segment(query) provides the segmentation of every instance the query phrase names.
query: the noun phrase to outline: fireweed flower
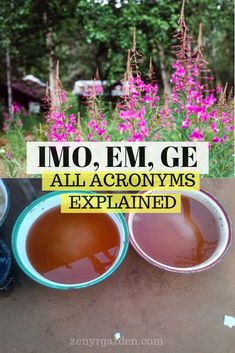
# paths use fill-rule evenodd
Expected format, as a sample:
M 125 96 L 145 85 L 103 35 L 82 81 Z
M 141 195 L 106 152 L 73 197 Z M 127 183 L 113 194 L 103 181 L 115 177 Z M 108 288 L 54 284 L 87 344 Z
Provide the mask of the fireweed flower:
M 22 108 L 20 104 L 16 102 L 15 101 L 12 105 L 12 113 L 15 115 L 20 113 L 21 112 L 21 108 Z
M 82 141 L 82 134 L 79 115 L 77 119 L 74 114 L 67 114 L 67 108 L 66 104 L 68 100 L 66 91 L 62 90 L 56 90 L 57 97 L 59 102 L 58 106 L 52 106 L 46 117 L 46 119 L 48 126 L 47 130 L 46 135 L 49 141 L 61 142 L 68 141 Z
M 182 123 L 181 128 L 186 129 L 188 128 L 190 124 L 190 120 L 187 118 L 185 118 Z
M 48 114 L 47 119 L 50 128 L 47 135 L 48 139 L 54 141 L 80 141 L 81 137 L 81 134 L 80 125 L 76 118 L 75 118 L 74 114 L 71 114 L 67 116 L 64 112 L 53 112 L 53 111 Z
M 200 128 L 196 127 L 189 136 L 190 139 L 196 141 L 203 141 L 204 137 L 204 135 L 202 131 L 198 129 Z
M 88 97 L 87 109 L 88 115 L 90 120 L 88 121 L 87 126 L 89 130 L 87 137 L 89 141 L 110 141 L 110 137 L 108 132 L 107 129 L 107 123 L 105 119 L 105 115 L 103 114 L 99 105 L 99 101 L 97 99 L 97 86 L 94 85 L 94 86 L 90 93 Z
M 224 135 L 221 139 L 220 141 L 222 145 L 223 144 L 228 140 L 228 136 L 226 135 Z
M 172 93 L 169 97 L 164 94 L 164 104 L 159 103 L 158 88 L 157 84 L 147 83 L 142 79 L 136 61 L 131 63 L 131 57 L 129 57 L 129 64 L 123 85 L 123 92 L 121 101 L 117 104 L 116 111 L 117 123 L 116 128 L 124 140 L 130 141 L 165 140 L 183 140 L 208 141 L 211 149 L 215 146 L 230 141 L 234 127 L 232 110 L 227 106 L 220 104 L 220 99 L 217 100 L 215 95 L 208 84 L 211 78 L 208 72 L 206 61 L 201 59 L 199 50 L 192 54 L 186 42 L 181 47 L 181 52 L 178 52 L 177 57 L 173 64 L 173 72 L 171 78 Z M 79 141 L 84 138 L 93 141 L 109 141 L 110 139 L 108 123 L 101 109 L 97 95 L 103 93 L 103 87 L 94 83 L 94 87 L 90 89 L 87 100 L 87 110 L 88 120 L 86 124 L 88 131 L 86 136 L 82 133 L 81 125 L 76 117 L 72 114 L 68 115 L 65 106 L 67 99 L 66 93 L 62 91 L 59 97 L 61 102 L 62 109 L 53 108 L 48 115 L 47 120 L 49 127 L 48 138 L 54 141 Z M 223 90 L 219 88 L 215 92 L 223 94 Z M 115 129 L 115 120 L 111 122 Z
M 62 90 L 60 90 L 59 89 L 58 96 L 60 103 L 65 103 L 69 100 L 68 99 L 66 91 Z
M 182 115 L 182 120 L 177 129 L 186 129 L 190 126 L 193 128 L 192 133 L 188 135 L 188 139 L 199 141 L 205 140 L 212 143 L 224 143 L 227 138 L 221 140 L 219 136 L 227 131 L 234 131 L 232 112 L 221 111 L 218 105 L 216 107 L 217 100 L 213 93 L 210 90 L 208 94 L 205 88 L 207 83 L 201 83 L 201 73 L 199 64 L 195 61 L 193 64 L 192 61 L 181 62 L 180 60 L 176 60 L 173 64 L 174 71 L 171 78 L 172 86 L 171 102 L 175 105 L 171 115 L 178 114 Z M 163 126 L 166 126 L 163 118 Z
M 209 107 L 215 104 L 216 102 L 216 98 L 212 95 L 214 94 L 211 94 L 204 99 L 204 103 L 206 107 Z
M 125 87 L 125 90 L 122 97 L 122 102 L 118 106 L 120 110 L 119 113 L 119 117 L 121 120 L 118 129 L 120 133 L 126 133 L 128 141 L 144 141 L 148 139 L 149 135 L 149 129 L 147 119 L 147 115 L 152 112 L 156 110 L 159 99 L 158 94 L 158 88 L 157 84 L 145 84 L 138 74 L 135 78 L 131 75 Z
M 219 143 L 220 142 L 220 138 L 218 136 L 214 136 L 216 137 L 213 137 L 212 141 L 216 143 Z
M 165 102 L 163 107 L 160 111 L 159 114 L 161 118 L 161 128 L 168 130 L 172 130 L 173 127 L 174 129 L 174 117 L 172 115 L 172 111 L 169 106 L 168 103 L 167 99 L 165 99 Z
M 13 154 L 12 153 L 10 150 L 6 150 L 6 151 L 5 155 L 7 159 L 11 160 L 13 158 Z
M 217 127 L 217 123 L 216 122 L 212 122 L 214 123 L 211 123 L 210 127 L 211 125 L 211 128 L 216 135 L 219 131 L 219 129 Z
M 191 128 L 192 132 L 188 134 L 188 139 L 198 141 L 208 141 L 211 147 L 215 144 L 219 143 L 223 144 L 231 138 L 231 133 L 234 129 L 232 112 L 222 107 L 216 105 L 216 99 L 213 93 L 205 94 L 199 78 L 200 71 L 197 65 L 192 65 L 186 70 L 178 60 L 173 65 L 174 71 L 171 81 L 173 84 L 171 97 L 165 99 L 165 103 L 161 108 L 159 105 L 158 86 L 155 84 L 145 83 L 140 76 L 135 77 L 131 76 L 126 84 L 127 89 L 123 94 L 122 101 L 117 104 L 117 110 L 120 121 L 117 127 L 119 133 L 124 135 L 124 139 L 131 141 L 145 141 L 150 138 L 159 140 L 164 139 L 164 131 L 168 131 L 174 129 L 178 131 Z M 47 136 L 49 140 L 56 141 L 80 141 L 86 138 L 90 141 L 109 141 L 108 125 L 104 115 L 100 108 L 95 94 L 91 92 L 90 95 L 87 110 L 89 119 L 87 123 L 88 133 L 85 138 L 82 132 L 80 123 L 75 115 L 66 113 L 66 109 L 60 110 L 54 108 L 47 116 L 47 120 L 49 127 Z M 4 129 L 8 130 L 8 124 L 4 123 Z M 63 101 L 66 102 L 66 98 L 63 92 Z M 157 123 L 160 130 L 155 131 Z M 21 125 L 20 120 L 17 124 Z M 155 116 L 154 125 L 153 120 Z
M 100 114 L 100 116 L 93 119 L 88 122 L 87 125 L 90 131 L 90 132 L 88 135 L 88 140 L 95 141 L 98 139 L 99 141 L 102 136 L 102 140 L 107 141 L 109 141 L 109 136 L 107 135 L 106 128 L 107 125 L 105 121 L 103 121 L 102 114 Z

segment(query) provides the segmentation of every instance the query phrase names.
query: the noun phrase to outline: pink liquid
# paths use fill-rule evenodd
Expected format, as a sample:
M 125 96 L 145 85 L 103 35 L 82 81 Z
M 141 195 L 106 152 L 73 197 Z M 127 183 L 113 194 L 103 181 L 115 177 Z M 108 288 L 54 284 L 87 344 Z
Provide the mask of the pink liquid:
M 182 196 L 181 214 L 136 214 L 133 223 L 133 232 L 137 243 L 142 250 L 153 259 L 166 265 L 178 267 L 189 267 L 197 265 L 207 260 L 214 252 L 218 244 L 219 234 L 217 223 L 215 218 L 208 208 L 199 202 L 191 198 Z

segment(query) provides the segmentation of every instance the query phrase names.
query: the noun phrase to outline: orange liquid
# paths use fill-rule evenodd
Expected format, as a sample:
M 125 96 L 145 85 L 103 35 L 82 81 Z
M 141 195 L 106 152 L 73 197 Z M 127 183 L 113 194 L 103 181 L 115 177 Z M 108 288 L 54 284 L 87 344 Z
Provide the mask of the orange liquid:
M 134 218 L 133 227 L 133 233 L 138 244 L 143 251 L 153 259 L 166 265 L 178 267 L 189 267 L 197 265 L 208 259 L 213 253 L 218 245 L 219 233 L 217 223 L 215 218 L 208 208 L 199 202 L 188 197 L 181 196 L 181 214 L 136 214 Z
M 58 283 L 71 284 L 80 283 L 95 279 L 107 271 L 113 264 L 118 254 L 120 246 L 120 240 L 118 228 L 113 220 L 107 214 L 64 214 L 60 213 L 60 207 L 55 207 L 44 214 L 33 224 L 29 232 L 26 245 L 28 257 L 32 265 L 41 275 L 50 280 Z

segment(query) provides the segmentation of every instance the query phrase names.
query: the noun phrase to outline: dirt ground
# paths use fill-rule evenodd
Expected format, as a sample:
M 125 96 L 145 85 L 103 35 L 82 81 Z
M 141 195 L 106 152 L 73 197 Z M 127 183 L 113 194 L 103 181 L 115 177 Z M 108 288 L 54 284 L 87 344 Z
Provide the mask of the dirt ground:
M 5 353 L 53 353 L 98 352 L 176 353 L 233 353 L 235 345 L 235 328 L 229 328 L 223 325 L 224 314 L 235 316 L 235 248 L 233 244 L 223 261 L 215 267 L 202 273 L 190 275 L 181 275 L 159 270 L 146 262 L 130 247 L 126 258 L 120 268 L 107 280 L 93 287 L 76 291 L 60 292 L 39 285 L 28 278 L 18 269 L 19 284 L 8 295 L 0 295 L 0 352 Z M 41 193 L 39 180 L 13 180 L 8 179 L 7 183 L 9 187 L 11 199 L 11 209 L 3 226 L 0 230 L 0 236 L 10 243 L 11 229 L 18 214 L 26 205 Z M 235 224 L 235 179 L 206 179 L 201 182 L 203 188 L 211 193 L 220 201 L 227 211 L 233 224 Z M 121 338 L 119 345 L 109 345 L 116 332 L 126 339 L 134 339 L 134 341 L 125 341 Z

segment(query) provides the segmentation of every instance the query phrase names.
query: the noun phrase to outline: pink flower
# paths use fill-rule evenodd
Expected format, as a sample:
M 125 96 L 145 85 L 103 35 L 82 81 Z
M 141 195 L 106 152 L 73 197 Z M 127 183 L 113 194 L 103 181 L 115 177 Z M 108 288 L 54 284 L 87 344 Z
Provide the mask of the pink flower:
M 70 134 L 71 133 L 75 133 L 76 130 L 75 129 L 73 125 L 71 124 L 65 124 L 65 128 L 68 134 L 69 133 Z
M 67 92 L 65 90 L 61 90 L 58 94 L 59 100 L 61 103 L 66 103 L 68 100 L 67 96 Z
M 221 140 L 221 144 L 224 144 L 227 139 L 228 141 L 228 136 L 226 135 L 224 135 Z
M 217 136 L 216 136 L 211 140 L 215 143 L 219 143 L 220 142 L 220 138 Z
M 76 124 L 76 118 L 74 114 L 70 114 L 69 119 L 71 124 Z
M 190 88 L 188 92 L 190 97 L 191 98 L 195 99 L 198 103 L 199 102 L 201 98 L 201 92 L 195 89 L 195 86 L 194 89 L 192 89 Z
M 80 125 L 77 120 L 74 114 L 69 114 L 68 117 L 64 111 L 59 112 L 53 109 L 49 112 L 47 116 L 48 130 L 47 134 L 46 134 L 49 140 L 54 141 L 79 141 L 81 140 L 81 136 Z
M 120 123 L 118 128 L 119 132 L 123 133 L 129 130 L 130 132 L 132 129 L 132 124 L 129 122 L 125 122 L 127 123 Z
M 171 94 L 172 101 L 175 103 L 178 102 L 178 96 L 176 92 L 175 92 Z
M 176 72 L 175 72 L 177 76 L 183 77 L 186 73 L 186 71 L 184 67 L 183 68 L 183 64 L 182 66 L 179 61 L 177 61 L 173 64 L 173 68 L 177 69 L 176 70 Z
M 213 123 L 210 124 L 212 125 L 210 125 L 212 129 L 215 134 L 218 133 L 219 129 L 218 130 L 217 125 L 214 121 Z
M 208 113 L 209 117 L 212 119 L 217 119 L 217 111 L 218 110 L 214 109 L 212 111 Z
M 134 134 L 133 135 L 133 141 L 141 141 L 139 142 L 143 141 L 143 138 L 141 134 L 140 133 L 136 133 Z
M 88 129 L 89 127 L 88 140 L 93 141 L 108 141 L 110 137 L 109 136 L 108 132 L 106 131 L 107 125 L 107 121 L 105 120 L 105 116 L 102 112 L 101 114 L 99 107 L 97 105 L 95 96 L 90 98 L 90 103 L 88 106 L 88 111 L 90 119 L 87 124 Z
M 128 94 L 124 93 L 123 98 L 123 103 L 117 107 L 121 108 L 119 113 L 119 117 L 121 121 L 118 128 L 119 132 L 123 133 L 127 133 L 127 141 L 142 141 L 149 137 L 149 132 L 146 115 L 149 114 L 149 110 L 153 111 L 157 107 L 156 103 L 158 102 L 159 98 L 157 95 L 158 87 L 157 85 L 147 84 L 144 83 L 140 76 L 132 77 L 129 79 L 128 86 L 129 89 Z
M 200 113 L 199 111 L 198 116 L 201 120 L 202 121 L 204 122 L 208 120 L 209 118 L 210 120 L 210 115 L 203 111 L 201 112 Z
M 16 102 L 15 101 L 12 105 L 12 113 L 15 115 L 21 112 L 21 108 L 22 108 L 20 104 Z
M 208 107 L 212 106 L 215 102 L 216 104 L 216 99 L 212 93 L 211 95 L 207 96 L 204 100 L 205 105 Z
M 13 155 L 11 151 L 9 150 L 7 150 L 5 154 L 6 158 L 10 160 L 13 158 Z
M 231 119 L 228 113 L 229 112 L 222 112 L 221 117 L 222 122 L 223 124 L 227 124 L 230 123 Z
M 186 105 L 186 109 L 188 113 L 193 114 L 197 114 L 199 113 L 201 109 L 200 110 L 200 106 L 194 105 L 190 103 L 187 103 Z
M 192 75 L 194 75 L 196 78 L 199 74 L 199 69 L 197 65 L 196 64 L 193 68 Z
M 103 129 L 99 127 L 98 126 L 97 133 L 100 137 L 101 136 L 104 134 L 105 134 L 105 129 Z
M 3 112 L 2 114 L 3 118 L 4 121 L 8 123 L 11 121 L 11 117 L 10 116 L 7 112 Z
M 181 128 L 184 128 L 185 129 L 189 127 L 190 123 L 190 119 L 186 118 L 185 118 L 182 123 Z
M 195 82 L 192 77 L 188 77 L 186 82 L 188 82 L 186 83 L 190 86 L 193 86 Z
M 234 131 L 234 126 L 230 125 L 227 127 L 227 130 L 232 131 Z
M 200 131 L 198 127 L 196 127 L 189 136 L 190 139 L 198 141 L 203 141 L 204 135 L 202 131 Z

